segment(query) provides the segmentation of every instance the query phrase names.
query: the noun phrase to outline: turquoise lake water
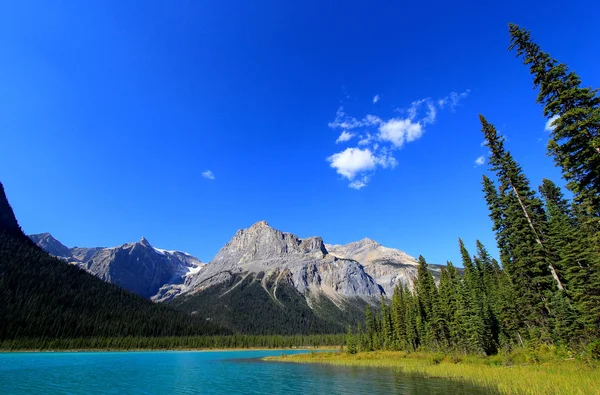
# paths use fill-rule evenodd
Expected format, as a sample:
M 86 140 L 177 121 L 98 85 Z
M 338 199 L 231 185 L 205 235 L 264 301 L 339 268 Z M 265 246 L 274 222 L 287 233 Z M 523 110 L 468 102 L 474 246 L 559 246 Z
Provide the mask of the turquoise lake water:
M 0 353 L 0 394 L 216 394 L 396 394 L 425 394 L 429 395 L 454 394 L 489 394 L 490 392 L 464 384 L 404 374 L 388 369 L 345 367 L 337 367 L 324 365 L 265 362 L 257 359 L 266 356 L 307 352 L 286 350 L 282 351 L 168 352 L 100 352 L 54 353 Z

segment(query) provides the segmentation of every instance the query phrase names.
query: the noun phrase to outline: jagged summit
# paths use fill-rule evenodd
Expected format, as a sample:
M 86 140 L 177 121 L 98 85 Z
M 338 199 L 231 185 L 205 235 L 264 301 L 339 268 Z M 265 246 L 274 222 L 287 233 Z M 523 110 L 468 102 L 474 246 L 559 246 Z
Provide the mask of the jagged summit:
M 227 244 L 220 250 L 207 267 L 194 278 L 190 279 L 189 288 L 192 292 L 227 281 L 237 274 L 244 275 L 248 273 L 258 274 L 264 273 L 265 278 L 274 273 L 280 277 L 287 273 L 293 286 L 303 295 L 305 291 L 316 292 L 323 291 L 355 296 L 380 296 L 381 291 L 377 284 L 363 270 L 361 265 L 357 262 L 336 257 L 330 255 L 321 237 L 309 237 L 302 239 L 295 235 L 269 227 L 264 220 L 246 229 L 239 230 Z
M 168 298 L 168 286 L 181 286 L 188 274 L 197 272 L 204 266 L 200 260 L 188 254 L 177 251 L 171 251 L 154 248 L 144 236 L 137 242 L 124 244 L 120 246 L 107 248 L 83 248 L 77 247 L 69 248 L 62 244 L 49 233 L 44 233 L 29 236 L 32 241 L 49 253 L 83 269 L 107 282 L 111 282 L 147 298 Z
M 263 227 L 270 227 L 270 226 L 266 220 L 262 220 L 253 224 L 250 228 Z
M 395 286 L 399 283 L 411 286 L 414 277 L 416 277 L 417 260 L 413 257 L 400 250 L 385 247 L 375 241 L 365 237 L 364 239 L 344 245 L 325 245 L 330 254 L 341 258 L 352 259 L 361 263 L 364 267 L 366 272 L 374 278 L 378 284 L 382 286 L 387 295 L 391 295 Z
M 144 245 L 142 246 L 149 247 L 150 249 L 151 245 L 148 240 L 144 237 L 142 236 L 139 242 L 139 244 Z
M 30 234 L 29 238 L 40 247 L 49 253 L 55 256 L 64 258 L 68 258 L 72 256 L 71 250 L 60 242 L 54 236 L 47 232 L 39 234 L 31 235 Z
M 381 244 L 376 241 L 371 239 L 367 237 L 364 238 L 356 242 L 353 243 L 357 244 L 368 245 L 376 246 L 380 246 Z

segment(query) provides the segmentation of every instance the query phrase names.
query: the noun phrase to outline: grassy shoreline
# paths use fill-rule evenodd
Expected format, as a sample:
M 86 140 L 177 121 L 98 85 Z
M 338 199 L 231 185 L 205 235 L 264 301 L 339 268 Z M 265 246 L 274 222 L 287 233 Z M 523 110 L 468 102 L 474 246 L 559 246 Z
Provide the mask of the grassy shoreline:
M 319 363 L 346 366 L 362 366 L 392 368 L 408 373 L 420 374 L 426 379 L 431 377 L 462 381 L 487 388 L 502 394 L 600 394 L 600 365 L 595 362 L 588 362 L 567 357 L 562 357 L 553 353 L 539 353 L 531 358 L 519 353 L 489 357 L 446 355 L 427 353 L 412 353 L 385 351 L 352 354 L 351 355 L 337 352 L 304 354 L 288 356 L 267 357 L 263 360 L 294 363 Z

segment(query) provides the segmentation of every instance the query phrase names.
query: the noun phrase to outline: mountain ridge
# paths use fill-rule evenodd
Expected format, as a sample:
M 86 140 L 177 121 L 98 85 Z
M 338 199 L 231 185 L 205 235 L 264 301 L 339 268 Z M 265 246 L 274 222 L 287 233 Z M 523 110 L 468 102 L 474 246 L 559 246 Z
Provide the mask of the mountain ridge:
M 163 286 L 182 284 L 189 273 L 197 273 L 204 265 L 200 260 L 185 252 L 160 249 L 153 247 L 144 236 L 137 242 L 127 243 L 114 247 L 100 247 L 86 248 L 78 247 L 68 248 L 49 233 L 29 235 L 28 237 L 47 252 L 83 269 L 105 281 L 113 283 L 138 294 L 143 297 L 153 299 L 164 293 Z

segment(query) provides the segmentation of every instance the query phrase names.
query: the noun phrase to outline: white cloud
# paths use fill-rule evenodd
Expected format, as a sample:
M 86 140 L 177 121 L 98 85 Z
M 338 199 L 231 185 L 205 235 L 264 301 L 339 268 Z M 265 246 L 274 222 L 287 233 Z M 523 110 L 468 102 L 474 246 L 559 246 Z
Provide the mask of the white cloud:
M 382 124 L 379 129 L 379 134 L 378 136 L 380 140 L 390 142 L 397 148 L 399 148 L 403 146 L 405 142 L 411 142 L 421 137 L 423 129 L 420 123 L 416 122 L 416 123 L 409 119 L 393 118 Z
M 353 138 L 355 135 L 354 133 L 350 133 L 344 130 L 337 139 L 335 143 L 339 143 L 346 142 Z
M 435 121 L 437 113 L 437 109 L 432 101 L 428 101 L 427 104 L 427 112 L 426 116 L 423 120 L 424 125 L 425 124 L 433 124 Z
M 424 99 L 418 100 L 411 103 L 411 105 L 408 109 L 404 110 L 400 110 L 401 112 L 405 111 L 408 112 L 408 118 L 412 120 L 416 118 L 418 111 L 422 104 L 423 104 L 429 100 L 430 99 L 426 98 Z
M 362 135 L 360 136 L 361 140 L 358 143 L 359 146 L 366 145 L 370 144 L 374 137 L 369 133 L 368 132 L 364 135 Z
M 333 129 L 339 128 L 348 130 L 358 128 L 360 127 L 373 126 L 381 123 L 383 121 L 378 117 L 371 114 L 366 115 L 362 120 L 359 120 L 346 114 L 344 110 L 343 106 L 340 106 L 336 113 L 336 118 L 327 125 Z
M 554 130 L 556 126 L 553 124 L 559 117 L 560 116 L 556 115 L 552 117 L 546 122 L 544 131 L 549 132 L 555 131 Z
M 438 100 L 438 104 L 441 109 L 443 109 L 445 105 L 449 104 L 451 111 L 454 112 L 456 107 L 462 99 L 466 98 L 469 94 L 470 93 L 470 89 L 468 89 L 462 93 L 452 92 L 449 95 L 442 99 Z
M 365 117 L 362 121 L 362 125 L 365 126 L 374 126 L 382 123 L 383 121 L 378 117 L 374 115 L 370 114 L 369 114 L 365 116 Z
M 485 162 L 485 158 L 484 156 L 480 156 L 475 160 L 474 164 L 476 167 L 479 166 L 483 165 Z
M 454 111 L 461 101 L 469 95 L 470 89 L 461 93 L 453 92 L 441 99 L 426 98 L 414 101 L 406 108 L 396 109 L 402 116 L 383 119 L 376 115 L 368 114 L 362 118 L 356 118 L 347 114 L 342 106 L 337 109 L 335 119 L 327 125 L 333 129 L 342 129 L 335 143 L 346 142 L 357 136 L 359 140 L 356 147 L 348 148 L 327 158 L 331 168 L 350 181 L 349 188 L 360 189 L 366 186 L 377 168 L 395 168 L 398 162 L 392 154 L 399 148 L 422 137 L 427 126 L 435 123 L 439 111 L 447 108 Z M 482 165 L 485 161 L 485 156 L 476 159 L 476 165 Z M 375 95 L 372 103 L 377 103 L 380 99 L 379 95 Z
M 214 180 L 216 178 L 211 170 L 205 170 L 202 174 L 203 177 L 210 180 Z
M 370 149 L 348 148 L 341 152 L 334 154 L 326 159 L 331 167 L 336 169 L 337 173 L 345 177 L 349 180 L 353 180 L 355 176 L 359 173 L 372 170 L 376 167 L 376 161 Z
M 368 180 L 369 182 L 369 177 L 367 176 L 365 176 L 360 179 L 361 180 L 356 180 L 352 182 L 348 185 L 348 187 L 354 189 L 359 190 L 364 187 L 367 186 Z

